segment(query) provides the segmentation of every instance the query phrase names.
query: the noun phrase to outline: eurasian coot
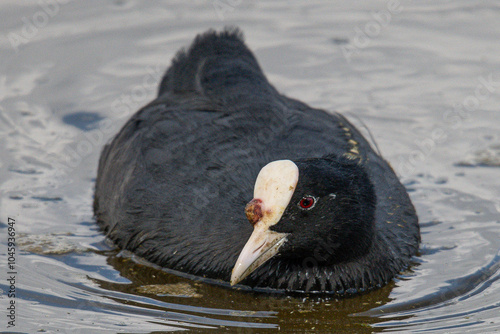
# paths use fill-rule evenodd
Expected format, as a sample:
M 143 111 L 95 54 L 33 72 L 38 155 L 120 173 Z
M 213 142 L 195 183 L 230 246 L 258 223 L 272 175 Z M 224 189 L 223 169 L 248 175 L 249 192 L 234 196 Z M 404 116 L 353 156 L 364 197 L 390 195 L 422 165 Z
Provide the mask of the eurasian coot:
M 99 163 L 95 194 L 95 216 L 109 238 L 119 246 L 165 268 L 198 276 L 259 289 L 344 294 L 360 292 L 382 286 L 407 266 L 417 250 L 420 239 L 417 215 L 406 191 L 387 162 L 373 150 L 360 133 L 341 114 L 325 112 L 280 94 L 267 80 L 251 51 L 244 44 L 241 32 L 235 28 L 217 32 L 211 30 L 196 37 L 190 48 L 177 54 L 162 80 L 157 98 L 134 115 L 110 143 L 104 147 Z

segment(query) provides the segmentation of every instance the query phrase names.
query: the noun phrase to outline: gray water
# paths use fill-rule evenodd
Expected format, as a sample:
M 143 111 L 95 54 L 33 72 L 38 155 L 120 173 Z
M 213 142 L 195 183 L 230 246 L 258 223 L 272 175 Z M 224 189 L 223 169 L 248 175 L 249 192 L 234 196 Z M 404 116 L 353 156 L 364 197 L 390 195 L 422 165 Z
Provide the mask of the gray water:
M 340 1 L 261 1 L 231 0 L 142 2 L 122 0 L 108 1 L 7 1 L 0 3 L 0 248 L 1 330 L 28 333 L 156 333 L 189 329 L 194 332 L 328 332 L 367 333 L 371 332 L 488 333 L 500 330 L 500 5 L 495 1 L 359 1 L 354 4 Z M 154 97 L 158 81 L 178 49 L 189 44 L 195 35 L 211 27 L 219 29 L 226 25 L 240 25 L 270 81 L 282 92 L 316 107 L 342 112 L 369 137 L 368 128 L 382 152 L 406 185 L 419 214 L 422 236 L 421 252 L 410 269 L 386 287 L 362 296 L 340 300 L 257 295 L 224 289 L 169 274 L 114 249 L 97 230 L 92 213 L 93 188 L 100 149 L 135 111 Z M 7 239 L 9 218 L 15 219 L 15 298 L 9 298 Z M 8 328 L 8 305 L 15 300 L 15 327 Z

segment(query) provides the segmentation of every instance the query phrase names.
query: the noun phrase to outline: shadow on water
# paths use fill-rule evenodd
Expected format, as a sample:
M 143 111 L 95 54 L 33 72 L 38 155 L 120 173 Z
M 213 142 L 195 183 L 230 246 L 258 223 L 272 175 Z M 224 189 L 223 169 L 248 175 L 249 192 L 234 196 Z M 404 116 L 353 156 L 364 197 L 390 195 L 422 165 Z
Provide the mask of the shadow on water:
M 189 329 L 195 332 L 217 332 L 224 330 L 241 333 L 254 333 L 275 332 L 278 328 L 282 331 L 319 332 L 336 331 L 358 333 L 371 333 L 378 330 L 370 327 L 380 319 L 367 316 L 352 317 L 353 314 L 367 311 L 390 301 L 389 294 L 395 283 L 361 296 L 342 299 L 313 297 L 297 297 L 240 291 L 198 282 L 171 274 L 150 266 L 139 263 L 114 251 L 96 251 L 77 255 L 73 254 L 45 257 L 48 261 L 40 260 L 40 255 L 36 255 L 39 261 L 49 263 L 62 262 L 66 272 L 73 266 L 84 270 L 87 279 L 67 280 L 66 274 L 61 277 L 57 274 L 47 278 L 49 282 L 57 281 L 68 296 L 60 295 L 54 291 L 45 291 L 37 289 L 19 289 L 18 293 L 25 302 L 36 302 L 39 307 L 48 307 L 67 311 L 63 313 L 86 314 L 97 323 L 101 317 L 118 317 L 125 320 L 130 317 L 149 325 L 145 328 L 156 328 L 152 331 L 146 329 L 140 333 L 161 333 L 163 326 L 166 331 Z M 119 273 L 108 270 L 104 273 L 101 266 L 82 266 L 80 259 L 89 256 L 93 258 L 106 256 L 106 263 Z M 93 327 L 75 326 L 77 334 L 79 327 L 83 334 Z M 60 272 L 61 268 L 57 265 L 51 272 Z M 122 327 L 126 330 L 130 324 L 123 322 Z M 110 276 L 102 278 L 92 278 L 103 274 Z M 9 289 L 6 285 L 0 284 L 2 290 Z
M 104 252 L 107 257 L 107 263 L 120 273 L 121 277 L 127 279 L 127 283 L 88 277 L 95 286 L 80 284 L 74 286 L 86 294 L 102 296 L 107 302 L 91 302 L 85 307 L 96 308 L 103 312 L 119 312 L 123 315 L 141 315 L 151 317 L 158 324 L 173 325 L 178 328 L 189 328 L 197 332 L 228 330 L 241 333 L 260 332 L 275 332 L 278 327 L 282 331 L 302 331 L 319 332 L 337 331 L 359 333 L 371 333 L 378 330 L 370 326 L 380 321 L 377 317 L 363 316 L 352 317 L 353 314 L 365 312 L 375 307 L 386 304 L 390 301 L 389 294 L 393 287 L 394 282 L 381 289 L 359 296 L 340 299 L 329 297 L 286 296 L 282 294 L 270 294 L 241 291 L 190 280 L 138 262 L 138 260 L 114 251 Z

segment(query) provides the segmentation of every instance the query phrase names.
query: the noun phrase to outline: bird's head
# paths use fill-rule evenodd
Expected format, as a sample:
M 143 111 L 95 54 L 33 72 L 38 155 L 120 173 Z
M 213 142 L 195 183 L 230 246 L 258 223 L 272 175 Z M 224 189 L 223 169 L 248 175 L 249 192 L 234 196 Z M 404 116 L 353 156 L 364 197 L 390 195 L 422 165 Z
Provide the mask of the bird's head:
M 362 166 L 355 162 L 346 158 L 327 157 L 294 161 L 282 160 L 271 162 L 262 168 L 255 183 L 254 197 L 247 205 L 245 209 L 246 216 L 255 229 L 240 254 L 232 273 L 231 284 L 237 284 L 271 258 L 277 256 L 286 261 L 302 263 L 304 259 L 312 257 L 316 263 L 326 265 L 350 260 L 365 254 L 370 247 L 373 235 L 376 197 L 373 186 Z

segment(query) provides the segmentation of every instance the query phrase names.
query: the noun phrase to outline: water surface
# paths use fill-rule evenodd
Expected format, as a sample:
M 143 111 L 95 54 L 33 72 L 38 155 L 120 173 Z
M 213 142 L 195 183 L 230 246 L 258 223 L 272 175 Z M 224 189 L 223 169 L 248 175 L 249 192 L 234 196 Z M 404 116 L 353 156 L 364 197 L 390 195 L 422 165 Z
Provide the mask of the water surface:
M 488 333 L 500 329 L 500 43 L 500 6 L 494 1 L 401 2 L 396 7 L 393 1 L 330 2 L 240 1 L 167 1 L 155 3 L 123 0 L 107 1 L 19 1 L 8 0 L 0 4 L 0 216 L 1 310 L 7 308 L 7 226 L 9 217 L 16 219 L 17 244 L 16 265 L 16 327 L 8 329 L 25 333 L 45 332 L 72 333 L 157 333 L 188 329 L 194 332 L 323 332 L 368 333 L 373 332 Z M 343 299 L 271 296 L 224 289 L 163 272 L 113 248 L 98 231 L 93 218 L 92 197 L 100 149 L 135 111 L 154 97 L 159 79 L 179 47 L 187 46 L 198 32 L 227 25 L 239 25 L 272 83 L 283 93 L 316 107 L 341 111 L 368 136 L 368 127 L 379 148 L 406 185 L 420 217 L 423 243 L 412 267 L 386 287 L 358 297 Z M 2 314 L 0 328 L 7 331 L 7 317 Z

